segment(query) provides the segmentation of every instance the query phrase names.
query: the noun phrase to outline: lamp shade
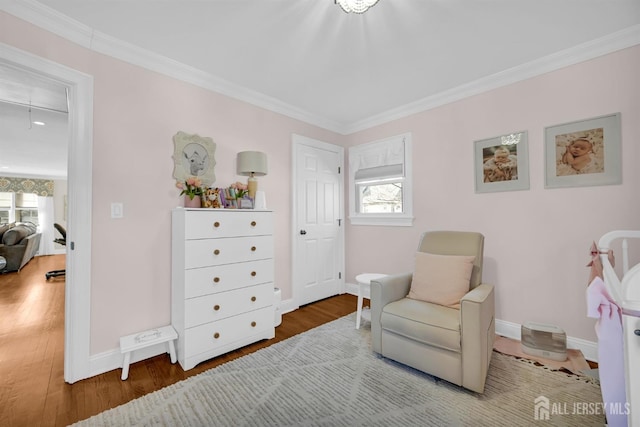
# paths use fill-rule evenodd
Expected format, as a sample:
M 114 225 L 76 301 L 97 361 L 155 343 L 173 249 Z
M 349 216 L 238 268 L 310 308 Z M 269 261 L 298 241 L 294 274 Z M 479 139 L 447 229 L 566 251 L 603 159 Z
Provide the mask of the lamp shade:
M 244 176 L 263 176 L 267 174 L 267 157 L 265 153 L 256 151 L 245 151 L 237 153 L 237 174 Z

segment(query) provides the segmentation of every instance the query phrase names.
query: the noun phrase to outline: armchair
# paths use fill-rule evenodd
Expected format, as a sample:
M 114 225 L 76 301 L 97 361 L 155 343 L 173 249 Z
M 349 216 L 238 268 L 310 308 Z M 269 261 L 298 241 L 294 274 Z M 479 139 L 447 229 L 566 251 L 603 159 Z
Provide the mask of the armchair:
M 482 283 L 484 237 L 481 233 L 453 231 L 434 231 L 423 233 L 418 249 L 422 253 L 448 256 L 468 256 L 470 275 L 468 292 L 461 298 L 459 307 L 442 305 L 410 297 L 414 273 L 397 274 L 371 281 L 371 325 L 373 350 L 383 356 L 478 393 L 483 393 L 493 347 L 495 334 L 494 311 L 494 286 Z M 447 288 L 450 283 L 437 283 L 438 287 Z

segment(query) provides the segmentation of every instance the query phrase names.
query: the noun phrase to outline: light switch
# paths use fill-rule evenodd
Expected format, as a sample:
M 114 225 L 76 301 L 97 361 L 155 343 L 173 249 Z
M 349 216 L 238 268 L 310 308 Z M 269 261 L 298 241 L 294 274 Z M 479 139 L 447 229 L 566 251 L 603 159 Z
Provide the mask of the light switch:
M 123 218 L 123 204 L 119 202 L 114 202 L 112 203 L 111 204 L 111 217 L 112 219 Z

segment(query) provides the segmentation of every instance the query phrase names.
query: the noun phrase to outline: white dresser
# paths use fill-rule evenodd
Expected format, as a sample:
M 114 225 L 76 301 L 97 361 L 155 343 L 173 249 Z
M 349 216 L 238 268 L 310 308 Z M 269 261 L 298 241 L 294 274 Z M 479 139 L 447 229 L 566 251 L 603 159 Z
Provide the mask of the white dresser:
M 271 211 L 175 208 L 172 212 L 172 324 L 178 333 L 177 352 L 178 361 L 184 370 L 189 370 L 201 362 L 262 339 L 269 339 L 275 337 L 274 316 L 274 266 L 273 215 Z

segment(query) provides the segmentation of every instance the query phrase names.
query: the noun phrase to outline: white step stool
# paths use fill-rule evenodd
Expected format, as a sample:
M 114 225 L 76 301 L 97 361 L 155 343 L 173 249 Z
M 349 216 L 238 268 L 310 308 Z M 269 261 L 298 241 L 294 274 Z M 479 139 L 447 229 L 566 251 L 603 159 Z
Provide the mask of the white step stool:
M 149 347 L 158 344 L 167 343 L 167 349 L 171 359 L 171 363 L 176 363 L 177 357 L 174 342 L 177 338 L 177 333 L 171 325 L 150 330 L 139 333 L 126 336 L 120 338 L 120 348 L 121 352 L 124 356 L 122 370 L 121 380 L 126 380 L 128 377 L 131 354 L 133 351 Z

